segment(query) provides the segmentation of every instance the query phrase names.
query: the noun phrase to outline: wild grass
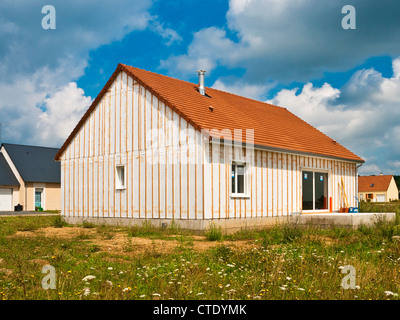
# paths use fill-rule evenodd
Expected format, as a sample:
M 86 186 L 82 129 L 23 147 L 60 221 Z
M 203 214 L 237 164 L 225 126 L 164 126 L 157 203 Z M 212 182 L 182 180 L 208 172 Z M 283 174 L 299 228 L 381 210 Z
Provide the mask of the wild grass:
M 215 224 L 211 224 L 205 234 L 208 241 L 218 241 L 222 239 L 222 230 L 220 226 L 216 226 Z
M 53 215 L 37 217 L 0 217 L 0 299 L 48 299 L 52 300 L 103 299 L 273 299 L 328 299 L 332 300 L 341 299 L 398 299 L 400 291 L 400 226 L 398 222 L 376 221 L 375 226 L 362 226 L 355 230 L 335 227 L 328 229 L 300 228 L 295 225 L 282 225 L 267 229 L 244 229 L 228 236 L 217 229 L 208 232 L 215 234 L 198 239 L 192 233 L 175 228 L 158 228 L 150 224 L 128 228 L 105 226 L 91 226 L 100 238 L 112 241 L 118 233 L 127 236 L 120 252 L 104 251 L 99 244 L 93 241 L 93 231 L 87 237 L 87 227 L 81 226 L 81 231 L 71 238 L 45 237 L 38 231 L 47 227 L 69 228 Z M 137 237 L 144 237 L 154 241 L 158 239 L 174 239 L 178 244 L 175 250 L 163 253 L 156 250 L 149 250 L 138 254 Z M 56 273 L 56 289 L 42 289 L 41 282 L 44 276 L 40 271 L 45 264 L 54 266 Z M 341 284 L 345 274 L 340 272 L 349 264 L 356 269 L 355 289 L 344 289 Z M 213 241 L 213 246 L 204 251 L 194 250 L 195 241 Z M 38 233 L 35 237 L 22 236 L 26 231 Z

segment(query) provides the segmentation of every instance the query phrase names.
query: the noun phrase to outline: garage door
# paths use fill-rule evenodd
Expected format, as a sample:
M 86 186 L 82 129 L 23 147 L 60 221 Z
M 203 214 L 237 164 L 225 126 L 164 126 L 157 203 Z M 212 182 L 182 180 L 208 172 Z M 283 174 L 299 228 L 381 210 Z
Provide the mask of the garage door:
M 386 201 L 385 196 L 385 194 L 377 194 L 377 202 L 384 202 Z
M 0 211 L 12 211 L 12 189 L 4 188 L 0 188 Z

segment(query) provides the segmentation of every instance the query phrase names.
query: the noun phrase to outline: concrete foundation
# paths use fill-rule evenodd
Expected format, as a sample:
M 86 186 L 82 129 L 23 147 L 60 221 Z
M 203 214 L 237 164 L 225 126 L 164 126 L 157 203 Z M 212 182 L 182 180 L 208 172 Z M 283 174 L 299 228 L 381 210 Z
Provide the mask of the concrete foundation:
M 357 228 L 362 225 L 370 226 L 380 220 L 391 221 L 395 219 L 395 213 L 332 213 L 328 214 L 325 213 L 321 214 L 293 214 L 289 216 L 279 217 L 247 218 L 203 220 L 189 220 L 155 219 L 121 218 L 81 217 L 65 217 L 66 222 L 70 224 L 81 224 L 85 222 L 96 224 L 123 226 L 140 226 L 144 223 L 149 222 L 155 227 L 166 228 L 170 227 L 174 225 L 184 229 L 201 232 L 207 230 L 213 225 L 221 228 L 223 232 L 232 233 L 243 229 L 266 228 L 274 226 L 278 224 L 284 224 L 288 223 L 299 226 L 330 227 L 335 226 L 342 227 Z
M 395 217 L 395 213 L 330 213 L 328 214 L 324 213 L 319 214 L 294 214 L 289 217 L 291 217 L 290 221 L 295 224 L 302 226 L 330 227 L 334 226 L 341 227 L 347 227 L 355 229 L 362 225 L 369 226 L 375 225 L 374 224 L 379 221 L 394 221 Z
M 207 230 L 213 225 L 217 227 L 221 227 L 222 231 L 228 233 L 232 233 L 246 228 L 271 227 L 277 224 L 289 222 L 289 217 L 279 217 L 230 219 L 198 220 L 188 219 L 184 220 L 160 219 L 149 219 L 127 218 L 114 218 L 68 217 L 64 217 L 65 221 L 70 224 L 81 224 L 84 222 L 98 224 L 121 226 L 142 226 L 143 223 L 150 222 L 154 227 L 167 228 L 174 225 L 180 228 L 200 232 Z

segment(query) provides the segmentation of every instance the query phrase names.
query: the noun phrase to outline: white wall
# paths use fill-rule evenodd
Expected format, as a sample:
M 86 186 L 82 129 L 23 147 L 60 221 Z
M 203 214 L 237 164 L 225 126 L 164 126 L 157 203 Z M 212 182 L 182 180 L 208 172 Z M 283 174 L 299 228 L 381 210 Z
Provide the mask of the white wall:
M 329 171 L 329 192 L 332 197 L 334 211 L 340 208 L 338 183 L 343 176 L 349 201 L 354 205 L 356 169 L 354 163 L 260 150 L 248 150 L 245 156 L 242 148 L 209 143 L 200 132 L 145 88 L 136 83 L 122 71 L 115 80 L 64 152 L 61 158 L 62 182 L 62 211 L 65 216 L 159 218 L 192 219 L 255 217 L 284 215 L 301 210 L 301 169 L 320 169 Z M 230 169 L 231 159 L 246 158 L 249 164 L 248 186 L 249 196 L 244 198 L 231 198 L 230 193 Z M 121 164 L 126 165 L 127 184 L 125 190 L 115 190 L 115 166 Z

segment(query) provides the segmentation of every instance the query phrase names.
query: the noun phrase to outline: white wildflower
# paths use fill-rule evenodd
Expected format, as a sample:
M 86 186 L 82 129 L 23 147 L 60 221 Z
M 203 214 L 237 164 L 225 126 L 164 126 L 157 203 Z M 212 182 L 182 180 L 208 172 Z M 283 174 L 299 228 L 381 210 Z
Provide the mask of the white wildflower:
M 231 268 L 236 267 L 232 264 L 227 264 L 228 267 L 233 267 Z
M 92 280 L 96 278 L 96 277 L 92 275 L 89 275 L 85 277 L 81 280 L 83 281 L 87 281 L 85 282 Z
M 107 269 L 109 270 L 113 270 L 113 267 L 108 267 Z
M 386 296 L 392 295 L 393 296 L 398 296 L 398 294 L 396 293 L 394 293 L 390 291 L 385 291 L 383 292 L 387 295 Z
M 197 296 L 205 294 L 202 292 L 200 292 L 196 294 Z
M 88 296 L 90 293 L 90 288 L 86 287 L 84 289 L 83 287 L 83 292 L 84 296 Z

